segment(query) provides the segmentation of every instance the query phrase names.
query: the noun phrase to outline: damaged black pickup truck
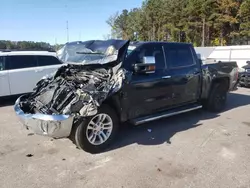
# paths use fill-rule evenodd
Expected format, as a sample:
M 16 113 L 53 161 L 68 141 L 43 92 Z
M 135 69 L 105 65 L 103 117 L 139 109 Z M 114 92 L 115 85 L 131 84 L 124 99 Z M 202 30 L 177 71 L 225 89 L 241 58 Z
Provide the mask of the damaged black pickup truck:
M 45 135 L 56 138 L 68 137 L 73 138 L 78 147 L 88 152 L 95 153 L 102 152 L 112 143 L 122 122 L 130 122 L 136 125 L 190 111 L 199 109 L 203 107 L 211 111 L 221 111 L 225 105 L 227 93 L 234 88 L 237 81 L 238 68 L 236 63 L 218 63 L 202 65 L 196 54 L 192 45 L 184 43 L 150 42 L 133 42 L 122 40 L 110 40 L 104 41 L 95 40 L 91 41 L 67 43 L 58 53 L 58 58 L 66 64 L 51 76 L 43 77 L 38 83 L 33 93 L 21 96 L 15 103 L 14 109 L 25 127 L 40 135 Z

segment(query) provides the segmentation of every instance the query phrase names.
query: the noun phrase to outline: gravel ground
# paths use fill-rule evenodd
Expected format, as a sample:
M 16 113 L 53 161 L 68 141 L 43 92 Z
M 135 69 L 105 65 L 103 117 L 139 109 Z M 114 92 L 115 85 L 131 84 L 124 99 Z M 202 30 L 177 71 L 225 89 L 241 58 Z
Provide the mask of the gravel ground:
M 122 129 L 115 145 L 108 151 L 102 154 L 92 155 L 80 150 L 68 139 L 55 140 L 50 138 L 35 135 L 28 131 L 23 129 L 13 111 L 13 101 L 6 101 L 0 108 L 0 188 L 81 188 L 85 187 L 96 188 L 102 187 L 127 188 L 141 188 L 154 187 L 165 188 L 169 187 L 188 188 L 218 188 L 246 188 L 250 186 L 250 89 L 241 88 L 229 95 L 227 108 L 223 113 L 217 114 L 209 113 L 201 110 L 154 122 L 137 127 L 127 127 Z

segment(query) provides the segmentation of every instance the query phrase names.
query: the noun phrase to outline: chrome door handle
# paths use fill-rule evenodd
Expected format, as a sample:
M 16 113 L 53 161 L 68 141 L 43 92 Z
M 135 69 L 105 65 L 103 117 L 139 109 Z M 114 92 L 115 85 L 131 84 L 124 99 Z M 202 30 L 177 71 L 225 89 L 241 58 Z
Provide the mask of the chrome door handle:
M 161 78 L 166 79 L 168 79 L 172 77 L 170 76 L 164 76 Z

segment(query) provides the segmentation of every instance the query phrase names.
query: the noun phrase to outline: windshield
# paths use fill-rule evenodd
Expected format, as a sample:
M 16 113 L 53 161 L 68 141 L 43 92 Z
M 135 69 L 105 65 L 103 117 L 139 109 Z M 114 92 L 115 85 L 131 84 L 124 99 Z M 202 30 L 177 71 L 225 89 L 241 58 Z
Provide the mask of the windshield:
M 61 49 L 57 51 L 57 55 L 60 60 L 66 63 L 72 63 L 91 64 L 103 64 L 115 61 L 118 59 L 118 53 L 121 48 L 127 43 L 127 41 L 119 40 L 109 40 L 105 41 L 97 40 L 94 40 L 90 41 L 80 42 L 82 41 L 67 43 L 61 48 Z

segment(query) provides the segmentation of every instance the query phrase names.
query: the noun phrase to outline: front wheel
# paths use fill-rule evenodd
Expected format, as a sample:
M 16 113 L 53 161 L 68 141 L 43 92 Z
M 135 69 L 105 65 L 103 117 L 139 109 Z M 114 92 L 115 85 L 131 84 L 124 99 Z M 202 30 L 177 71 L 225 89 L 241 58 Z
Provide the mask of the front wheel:
M 80 148 L 88 152 L 93 153 L 98 153 L 103 151 L 108 148 L 114 139 L 118 130 L 119 124 L 119 122 L 116 114 L 113 109 L 106 105 L 103 105 L 99 110 L 97 114 L 91 117 L 89 117 L 77 126 L 75 130 L 75 134 L 74 137 L 76 145 Z

